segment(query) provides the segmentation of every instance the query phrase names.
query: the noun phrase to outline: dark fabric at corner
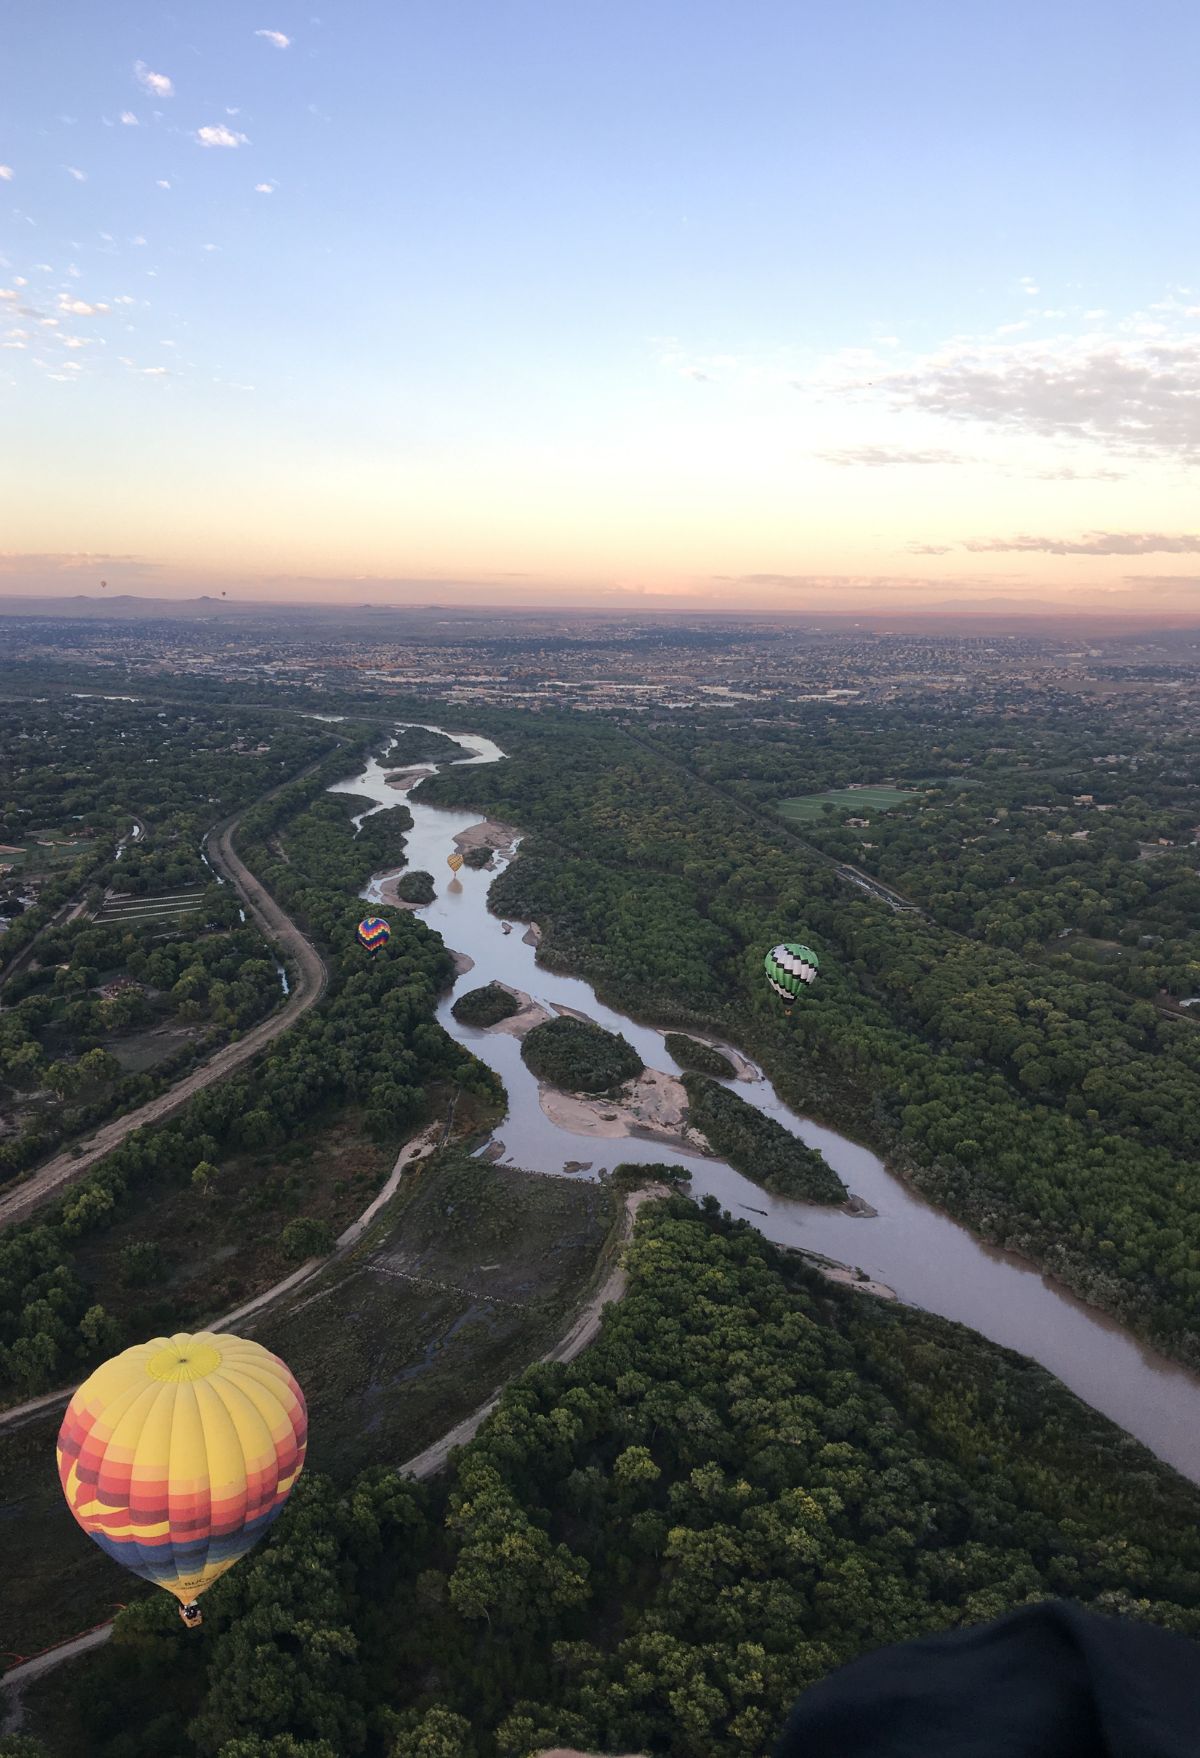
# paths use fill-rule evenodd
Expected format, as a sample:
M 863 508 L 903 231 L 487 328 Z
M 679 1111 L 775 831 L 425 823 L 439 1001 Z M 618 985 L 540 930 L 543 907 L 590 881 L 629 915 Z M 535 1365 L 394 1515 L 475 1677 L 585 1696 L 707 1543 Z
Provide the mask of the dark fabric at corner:
M 993 1623 L 916 1640 L 864 1656 L 812 1687 L 794 1707 L 774 1758 L 1196 1758 L 1200 1753 L 1200 1645 L 1153 1626 L 1101 1617 L 1064 1603 L 1049 1602 L 1021 1609 Z

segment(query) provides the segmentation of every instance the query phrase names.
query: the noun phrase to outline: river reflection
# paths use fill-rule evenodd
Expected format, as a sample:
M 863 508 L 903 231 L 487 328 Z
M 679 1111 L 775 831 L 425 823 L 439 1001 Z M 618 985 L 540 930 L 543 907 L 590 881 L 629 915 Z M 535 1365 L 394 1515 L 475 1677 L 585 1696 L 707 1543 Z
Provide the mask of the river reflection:
M 487 908 L 487 891 L 502 866 L 450 876 L 445 862 L 457 833 L 481 821 L 479 813 L 441 809 L 407 799 L 415 822 L 406 844 L 409 868 L 429 870 L 439 890 L 435 902 L 419 912 L 451 948 L 475 962 L 438 1006 L 438 1018 L 448 1032 L 500 1075 L 508 1093 L 509 1113 L 497 1134 L 509 1162 L 532 1170 L 559 1173 L 568 1162 L 587 1164 L 589 1176 L 624 1161 L 680 1163 L 691 1171 L 693 1195 L 712 1194 L 736 1216 L 744 1216 L 772 1241 L 810 1249 L 863 1269 L 871 1279 L 887 1284 L 907 1303 L 965 1323 L 990 1339 L 1031 1357 L 1190 1479 L 1200 1483 L 1200 1379 L 1135 1341 L 1121 1326 L 1054 1285 L 1032 1266 L 978 1242 L 965 1228 L 914 1193 L 868 1149 L 793 1113 L 765 1077 L 732 1083 L 740 1095 L 822 1153 L 848 1186 L 878 1211 L 876 1217 L 857 1217 L 771 1196 L 723 1163 L 637 1138 L 604 1139 L 576 1133 L 554 1124 L 540 1108 L 537 1082 L 524 1065 L 516 1038 L 460 1025 L 450 1011 L 457 994 L 496 979 L 528 993 L 541 1004 L 571 1007 L 630 1040 L 648 1066 L 679 1073 L 659 1033 L 601 1004 L 588 982 L 541 969 L 519 922 L 508 935 Z M 370 797 L 376 810 L 407 798 L 385 781 L 390 766 L 373 758 L 362 772 L 334 789 Z M 475 735 L 453 734 L 470 764 L 497 762 L 505 755 L 493 742 Z M 378 904 L 382 873 L 362 893 Z

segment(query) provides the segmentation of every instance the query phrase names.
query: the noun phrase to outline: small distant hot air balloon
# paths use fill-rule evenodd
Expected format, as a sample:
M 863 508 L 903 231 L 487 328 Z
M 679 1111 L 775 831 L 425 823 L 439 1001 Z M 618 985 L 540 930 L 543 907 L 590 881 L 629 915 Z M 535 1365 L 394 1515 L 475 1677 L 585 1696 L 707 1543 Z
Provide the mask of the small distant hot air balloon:
M 103 590 L 107 588 L 107 580 L 101 580 L 100 584 L 102 589 Z
M 188 1626 L 201 1624 L 198 1596 L 249 1550 L 280 1513 L 303 1468 L 308 1433 L 304 1395 L 285 1364 L 255 1341 L 204 1331 L 157 1338 L 128 1349 L 104 1363 L 74 1393 L 61 1426 L 57 1446 L 59 1477 L 71 1513 L 86 1533 L 114 1560 L 176 1596 Z
M 464 859 L 461 853 L 456 851 L 447 857 L 447 864 L 455 874 L 461 869 L 464 863 Z
M 373 957 L 388 944 L 390 937 L 390 925 L 385 919 L 376 917 L 367 917 L 360 922 L 357 929 L 357 938 L 366 951 Z
M 798 994 L 815 982 L 819 969 L 819 960 L 816 953 L 805 945 L 798 943 L 781 943 L 773 948 L 764 959 L 764 967 L 770 988 L 780 996 L 789 1012 Z

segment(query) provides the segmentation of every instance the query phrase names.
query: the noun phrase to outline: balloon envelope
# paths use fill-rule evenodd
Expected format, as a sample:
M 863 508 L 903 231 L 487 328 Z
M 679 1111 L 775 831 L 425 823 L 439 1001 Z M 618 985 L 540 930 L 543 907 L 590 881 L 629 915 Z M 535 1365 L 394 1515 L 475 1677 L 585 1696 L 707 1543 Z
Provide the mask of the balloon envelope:
M 390 935 L 390 926 L 384 918 L 368 917 L 360 922 L 357 929 L 357 938 L 364 948 L 373 955 L 389 943 Z
M 453 872 L 457 873 L 464 864 L 464 859 L 461 853 L 455 852 L 447 857 L 447 863 Z
M 304 1395 L 285 1364 L 255 1341 L 204 1331 L 157 1338 L 122 1352 L 99 1367 L 73 1394 L 60 1430 L 57 1449 L 60 1481 L 74 1519 L 111 1558 L 189 1604 L 247 1552 L 280 1513 L 303 1467 L 308 1430 Z
M 784 1001 L 789 1006 L 803 990 L 815 982 L 819 968 L 819 959 L 813 950 L 801 943 L 780 943 L 764 958 L 764 967 L 769 985 Z

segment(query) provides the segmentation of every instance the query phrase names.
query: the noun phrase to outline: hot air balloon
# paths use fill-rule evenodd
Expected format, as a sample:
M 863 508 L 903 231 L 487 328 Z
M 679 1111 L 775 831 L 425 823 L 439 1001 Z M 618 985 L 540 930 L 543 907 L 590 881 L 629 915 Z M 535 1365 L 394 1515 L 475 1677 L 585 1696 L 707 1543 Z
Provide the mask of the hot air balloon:
M 356 931 L 359 942 L 373 957 L 388 944 L 390 937 L 390 925 L 385 919 L 376 917 L 367 917 L 360 922 Z
M 127 1349 L 102 1365 L 74 1392 L 56 1442 L 59 1476 L 68 1505 L 79 1526 L 114 1560 L 176 1596 L 185 1625 L 196 1628 L 202 1620 L 196 1599 L 249 1550 L 281 1511 L 303 1468 L 308 1427 L 304 1395 L 284 1363 L 256 1342 L 215 1332 L 163 1336 Z
M 805 945 L 797 943 L 781 943 L 773 948 L 764 960 L 764 967 L 770 988 L 780 996 L 789 1012 L 797 996 L 815 981 L 819 970 L 819 960 L 815 952 Z
M 455 874 L 461 869 L 464 863 L 464 858 L 461 853 L 455 851 L 447 857 L 447 864 Z

